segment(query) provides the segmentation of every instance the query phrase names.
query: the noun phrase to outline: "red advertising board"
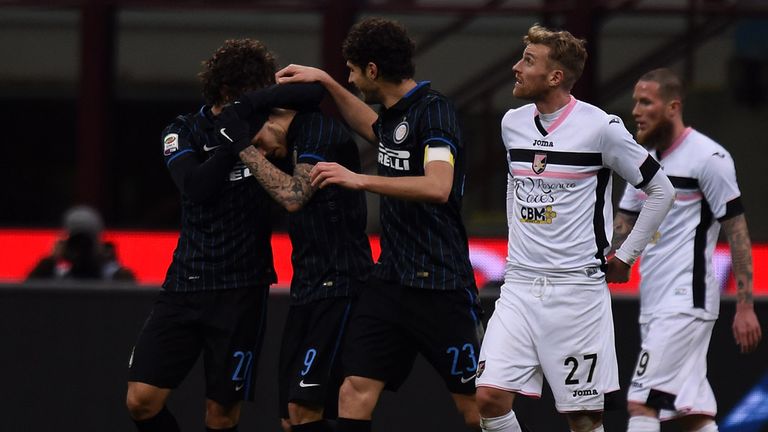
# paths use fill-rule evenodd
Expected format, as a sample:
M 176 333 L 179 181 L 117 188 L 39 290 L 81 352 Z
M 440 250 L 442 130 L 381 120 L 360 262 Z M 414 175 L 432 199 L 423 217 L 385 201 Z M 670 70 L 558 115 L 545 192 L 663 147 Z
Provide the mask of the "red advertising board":
M 104 240 L 114 242 L 120 260 L 124 265 L 133 270 L 140 284 L 157 285 L 162 282 L 176 244 L 178 233 L 170 231 L 107 231 L 104 235 Z M 0 282 L 17 282 L 22 281 L 39 259 L 49 253 L 57 239 L 62 235 L 61 231 L 53 230 L 0 229 Z M 486 283 L 503 279 L 507 243 L 505 238 L 470 238 L 470 258 L 473 265 L 478 286 L 482 286 Z M 275 264 L 278 275 L 278 286 L 288 287 L 292 274 L 290 262 L 291 245 L 286 233 L 274 233 L 272 240 Z M 754 290 L 756 295 L 768 295 L 768 272 L 763 271 L 768 260 L 768 244 L 757 244 L 753 246 L 754 275 Z M 718 245 L 714 259 L 715 273 L 725 293 L 734 293 L 734 285 L 730 270 L 730 256 L 727 245 Z M 611 284 L 612 292 L 632 294 L 637 292 L 639 279 L 636 265 L 633 270 L 632 278 L 627 284 Z M 380 254 L 378 237 L 371 235 L 371 244 L 375 259 Z

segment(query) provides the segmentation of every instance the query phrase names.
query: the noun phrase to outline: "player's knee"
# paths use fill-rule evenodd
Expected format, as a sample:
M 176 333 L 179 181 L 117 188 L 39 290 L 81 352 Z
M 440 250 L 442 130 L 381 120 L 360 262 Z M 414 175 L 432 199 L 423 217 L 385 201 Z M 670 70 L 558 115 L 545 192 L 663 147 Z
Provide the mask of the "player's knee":
M 288 411 L 291 424 L 302 424 L 321 420 L 323 415 L 323 408 L 321 407 L 290 402 L 288 405 Z
M 585 411 L 581 412 L 575 412 L 566 414 L 569 426 L 573 432 L 591 432 L 602 427 L 602 413 L 598 412 L 590 412 Z
M 205 422 L 207 427 L 214 429 L 224 429 L 231 428 L 238 424 L 239 420 L 241 403 L 237 402 L 230 405 L 223 405 L 217 402 L 210 400 L 206 400 L 206 415 Z
M 163 400 L 150 393 L 138 391 L 134 388 L 129 387 L 126 397 L 126 406 L 132 419 L 135 420 L 144 420 L 152 418 L 160 412 L 164 404 Z
M 487 418 L 501 417 L 511 411 L 514 399 L 514 394 L 506 391 L 488 387 L 477 387 L 476 401 L 480 416 Z
M 377 385 L 376 381 L 365 378 L 355 377 L 347 377 L 342 384 L 339 390 L 339 404 L 346 406 L 375 406 L 380 390 Z M 383 383 L 381 387 L 383 388 Z
M 629 401 L 627 403 L 627 409 L 630 417 L 637 416 L 651 417 L 655 418 L 658 417 L 658 411 L 655 409 L 646 405 L 637 402 Z
M 679 418 L 678 422 L 684 432 L 716 432 L 719 430 L 712 416 L 704 415 L 694 414 L 685 416 Z
M 454 400 L 458 410 L 463 417 L 466 425 L 474 430 L 480 429 L 480 415 L 474 395 L 454 395 Z
M 282 420 L 281 418 L 281 427 L 283 431 L 284 432 L 291 432 L 291 425 L 288 419 L 283 418 Z

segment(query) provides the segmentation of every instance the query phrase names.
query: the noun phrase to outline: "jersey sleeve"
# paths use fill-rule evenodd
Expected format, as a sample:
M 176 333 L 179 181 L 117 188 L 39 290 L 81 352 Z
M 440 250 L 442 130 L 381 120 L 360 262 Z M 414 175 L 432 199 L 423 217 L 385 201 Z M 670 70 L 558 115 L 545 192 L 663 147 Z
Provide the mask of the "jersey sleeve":
M 428 147 L 445 147 L 449 148 L 454 159 L 458 153 L 457 147 L 460 142 L 458 122 L 454 108 L 448 101 L 442 98 L 435 98 L 427 104 L 418 125 L 418 131 L 419 145 L 423 151 Z
M 627 183 L 619 203 L 619 210 L 629 213 L 638 214 L 641 210 L 645 200 L 646 196 L 643 191 L 632 186 L 631 184 Z
M 337 143 L 341 141 L 346 132 L 341 125 L 329 118 L 325 117 L 317 111 L 304 116 L 302 122 L 299 133 L 294 142 L 297 159 L 297 163 L 305 163 L 314 165 L 318 162 L 333 161 L 332 153 Z
M 740 198 L 741 194 L 737 182 L 734 162 L 729 153 L 723 151 L 719 151 L 711 154 L 705 161 L 701 169 L 699 181 L 701 190 L 714 216 L 721 221 L 726 220 L 744 213 Z
M 609 115 L 603 130 L 602 141 L 603 164 L 615 171 L 625 180 L 637 189 L 644 187 L 659 170 L 660 166 L 647 151 L 633 139 L 632 135 L 628 132 L 620 118 L 616 116 Z
M 165 128 L 162 134 L 163 151 L 163 155 L 166 167 L 170 168 L 172 163 L 185 155 L 190 156 L 194 156 L 196 152 L 191 141 L 191 131 L 184 123 L 178 119 Z

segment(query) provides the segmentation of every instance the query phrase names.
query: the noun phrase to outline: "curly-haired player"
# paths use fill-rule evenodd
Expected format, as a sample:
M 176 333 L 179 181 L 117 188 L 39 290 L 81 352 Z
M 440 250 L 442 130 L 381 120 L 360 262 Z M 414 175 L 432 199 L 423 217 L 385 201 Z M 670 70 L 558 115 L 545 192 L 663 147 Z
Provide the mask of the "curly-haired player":
M 204 362 L 206 389 L 206 430 L 236 431 L 240 413 L 241 401 L 253 397 L 253 374 L 263 336 L 268 288 L 275 280 L 270 242 L 269 198 L 215 127 L 215 120 L 224 106 L 250 90 L 259 89 L 274 83 L 275 59 L 261 42 L 248 39 L 226 41 L 203 65 L 204 70 L 200 75 L 206 104 L 198 112 L 177 117 L 164 131 L 162 137 L 163 158 L 173 180 L 181 193 L 182 217 L 180 236 L 163 287 L 139 336 L 130 359 L 127 407 L 139 431 L 179 431 L 176 420 L 164 405 L 170 392 L 180 384 L 202 353 Z
M 421 353 L 442 377 L 467 425 L 478 430 L 480 420 L 475 402 L 475 377 L 480 340 L 483 332 L 477 291 L 469 258 L 467 238 L 461 216 L 464 176 L 465 145 L 453 106 L 443 95 L 431 89 L 429 82 L 415 82 L 412 59 L 414 45 L 401 25 L 389 20 L 370 18 L 354 25 L 344 42 L 343 51 L 349 70 L 349 80 L 362 94 L 365 102 L 384 105 L 380 115 L 321 70 L 293 64 L 277 73 L 279 82 L 320 82 L 328 89 L 346 120 L 359 135 L 378 145 L 378 176 L 354 173 L 337 163 L 318 162 L 311 172 L 313 185 L 323 188 L 334 185 L 353 190 L 365 190 L 381 195 L 381 254 L 370 284 L 361 291 L 358 306 L 351 319 L 342 362 L 346 378 L 340 389 L 338 431 L 361 432 L 371 431 L 371 417 L 382 390 L 396 390 L 409 373 L 417 353 Z

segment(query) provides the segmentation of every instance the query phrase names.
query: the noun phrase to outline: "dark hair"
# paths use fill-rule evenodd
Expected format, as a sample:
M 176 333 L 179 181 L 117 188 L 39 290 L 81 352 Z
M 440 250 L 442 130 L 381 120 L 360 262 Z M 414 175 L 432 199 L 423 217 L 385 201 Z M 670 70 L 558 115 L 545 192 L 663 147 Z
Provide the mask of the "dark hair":
M 550 49 L 549 54 L 549 59 L 563 68 L 564 75 L 563 86 L 570 90 L 582 74 L 587 57 L 586 44 L 586 40 L 577 38 L 567 31 L 552 31 L 535 23 L 529 30 L 523 40 L 526 45 L 533 44 L 538 44 L 546 46 Z
M 682 80 L 671 70 L 667 68 L 659 68 L 650 71 L 642 75 L 638 81 L 649 81 L 659 83 L 659 94 L 664 101 L 668 102 L 675 99 L 683 101 L 685 94 L 684 86 Z
M 415 44 L 409 37 L 404 27 L 397 22 L 380 18 L 367 18 L 352 27 L 343 44 L 342 50 L 344 58 L 351 63 L 363 69 L 370 62 L 376 64 L 379 76 L 385 81 L 397 83 L 405 79 L 413 78 L 415 71 L 415 67 L 412 59 L 415 48 Z
M 227 39 L 222 46 L 218 48 L 210 58 L 202 62 L 204 70 L 199 74 L 203 87 L 202 92 L 207 105 L 223 105 L 240 96 L 244 91 L 259 89 L 275 83 L 276 62 L 273 55 L 261 41 L 247 39 Z

